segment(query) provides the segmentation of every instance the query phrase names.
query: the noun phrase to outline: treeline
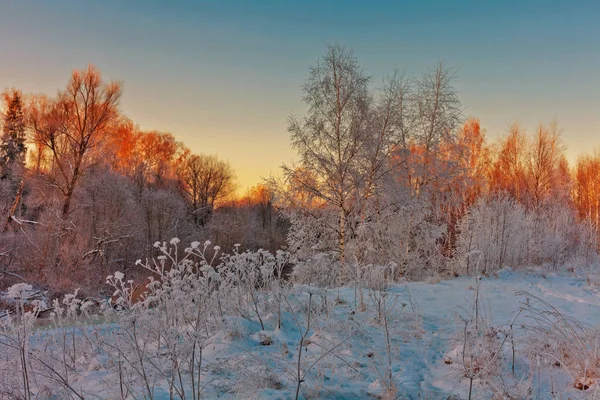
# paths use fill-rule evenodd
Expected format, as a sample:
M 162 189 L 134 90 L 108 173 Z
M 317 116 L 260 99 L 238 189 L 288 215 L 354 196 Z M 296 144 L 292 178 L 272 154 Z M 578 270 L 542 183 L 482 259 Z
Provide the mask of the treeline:
M 489 273 L 504 267 L 590 265 L 596 262 L 600 219 L 600 156 L 582 156 L 573 168 L 568 165 L 558 127 L 554 122 L 527 133 L 516 124 L 496 143 L 489 143 L 477 118 L 464 118 L 452 70 L 441 63 L 417 78 L 394 73 L 378 85 L 366 74 L 351 51 L 341 46 L 332 46 L 310 71 L 302 93 L 308 111 L 304 117 L 289 117 L 290 143 L 299 156 L 297 164 L 283 166 L 282 177 L 257 186 L 240 198 L 235 197 L 235 174 L 230 165 L 214 156 L 194 154 L 169 133 L 142 131 L 120 111 L 121 84 L 104 82 L 95 68 L 74 72 L 66 88 L 53 97 L 20 94 L 16 89 L 5 93 L 0 146 L 0 278 L 0 285 L 23 279 L 60 290 L 74 287 L 99 288 L 108 274 L 119 269 L 135 279 L 134 260 L 154 255 L 153 243 L 177 237 L 184 242 L 209 239 L 226 251 L 238 244 L 244 249 L 288 250 L 291 254 L 297 281 L 329 286 L 363 279 L 376 265 L 387 279 L 422 279 L 477 271 Z
M 302 118 L 292 116 L 288 122 L 292 145 L 299 155 L 299 163 L 284 166 L 284 179 L 274 183 L 285 206 L 283 210 L 292 223 L 288 243 L 299 264 L 296 273 L 300 280 L 314 284 L 317 271 L 327 271 L 331 276 L 316 283 L 356 281 L 370 265 L 386 266 L 386 277 L 417 279 L 470 272 L 475 268 L 488 274 L 503 267 L 542 266 L 561 266 L 570 261 L 588 265 L 595 262 L 598 246 L 600 157 L 581 157 L 574 168 L 569 167 L 557 124 L 542 125 L 534 132 L 527 133 L 516 124 L 497 143 L 489 143 L 477 118 L 464 119 L 458 94 L 453 85 L 454 71 L 441 63 L 417 78 L 394 73 L 378 85 L 367 75 L 352 52 L 341 46 L 331 46 L 310 72 L 303 89 L 308 113 Z
M 153 243 L 177 237 L 187 241 L 209 239 L 231 249 L 238 242 L 245 248 L 275 250 L 282 246 L 287 225 L 274 210 L 271 192 L 260 185 L 252 189 L 241 199 L 235 199 L 236 177 L 230 165 L 214 156 L 193 153 L 169 133 L 141 130 L 120 111 L 121 83 L 104 82 L 96 69 L 91 68 L 74 72 L 66 88 L 54 96 L 24 95 L 17 90 L 5 91 L 0 154 L 0 286 L 22 280 L 59 290 L 77 287 L 96 289 L 102 286 L 106 276 L 116 270 L 128 271 L 138 258 L 153 256 Z

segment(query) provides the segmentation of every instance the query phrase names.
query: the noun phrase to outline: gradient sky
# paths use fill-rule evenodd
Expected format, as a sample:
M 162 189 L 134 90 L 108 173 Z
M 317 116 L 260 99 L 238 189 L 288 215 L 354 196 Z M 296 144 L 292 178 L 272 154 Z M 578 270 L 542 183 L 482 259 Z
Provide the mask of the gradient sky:
M 600 1 L 485 1 L 357 1 L 309 0 L 135 1 L 115 0 L 93 1 L 30 1 L 4 0 L 0 2 L 0 88 L 16 87 L 26 92 L 53 94 L 64 87 L 72 70 L 92 63 L 99 67 L 106 78 L 123 80 L 125 87 L 121 110 L 143 129 L 168 131 L 197 153 L 215 154 L 231 163 L 237 173 L 241 192 L 279 170 L 280 165 L 293 159 L 286 127 L 289 114 L 302 115 L 301 86 L 308 74 L 308 68 L 323 53 L 327 43 L 341 43 L 354 50 L 364 68 L 373 76 L 375 86 L 395 68 L 416 76 L 440 60 L 458 68 L 457 83 L 466 116 L 478 116 L 492 141 L 516 121 L 531 132 L 539 122 L 558 121 L 570 160 L 600 148 Z

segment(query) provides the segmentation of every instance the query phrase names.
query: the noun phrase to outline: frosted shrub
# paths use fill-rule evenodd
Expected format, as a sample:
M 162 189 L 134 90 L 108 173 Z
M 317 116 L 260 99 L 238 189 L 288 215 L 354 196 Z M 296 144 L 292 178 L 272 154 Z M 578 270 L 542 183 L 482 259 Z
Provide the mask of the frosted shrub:
M 15 311 L 13 315 L 0 321 L 0 369 L 4 371 L 0 376 L 0 388 L 14 388 L 11 392 L 0 392 L 0 397 L 31 399 L 29 398 L 84 398 L 85 391 L 74 384 L 75 377 L 81 376 L 82 372 L 88 370 L 100 352 L 98 340 L 91 340 L 95 328 L 83 325 L 94 302 L 76 297 L 78 291 L 66 295 L 61 299 L 54 299 L 51 310 L 43 301 L 38 300 L 28 301 L 33 288 L 27 284 L 18 284 L 11 287 L 7 293 L 8 297 L 15 301 Z M 38 325 L 38 318 L 43 313 L 47 314 L 49 310 L 53 312 L 44 320 L 50 330 L 39 330 Z
M 330 253 L 318 253 L 311 258 L 301 261 L 297 261 L 292 274 L 292 279 L 295 283 L 313 286 L 323 288 L 339 286 L 342 269 L 341 265 L 337 259 L 337 255 Z
M 531 240 L 531 253 L 530 258 L 533 265 L 546 265 L 555 270 L 560 266 L 564 265 L 566 261 L 578 256 L 577 252 L 579 244 L 578 241 L 580 234 L 583 230 L 584 226 L 578 222 L 574 211 L 562 204 L 553 204 L 539 210 L 533 217 Z
M 277 252 L 275 256 L 264 250 L 239 252 L 239 246 L 235 246 L 233 254 L 223 255 L 219 269 L 223 280 L 237 301 L 233 301 L 232 305 L 239 305 L 235 313 L 247 318 L 254 313 L 264 331 L 265 327 L 262 319 L 260 309 L 266 309 L 271 301 L 270 295 L 274 294 L 280 316 L 281 304 L 281 291 L 283 283 L 283 269 L 289 261 L 289 254 L 282 251 Z
M 454 272 L 461 274 L 479 272 L 488 274 L 508 266 L 515 267 L 526 265 L 528 258 L 528 250 L 531 221 L 525 211 L 524 207 L 507 197 L 500 197 L 487 200 L 482 200 L 472 207 L 460 222 L 458 226 L 459 232 L 453 265 Z M 471 256 L 474 250 L 480 252 L 481 256 L 477 261 L 478 272 L 474 270 L 475 265 Z
M 488 275 L 505 267 L 543 266 L 555 270 L 569 262 L 583 262 L 592 265 L 597 259 L 595 230 L 585 222 L 578 222 L 575 214 L 567 207 L 550 204 L 536 209 L 526 210 L 523 206 L 507 196 L 499 196 L 488 200 L 482 199 L 472 207 L 459 223 L 458 227 L 459 233 L 452 266 L 455 274 L 473 273 L 476 261 L 480 272 Z M 475 251 L 481 254 L 480 259 L 474 261 L 471 256 Z
M 41 308 L 42 304 L 35 304 L 32 311 L 25 311 L 25 304 L 29 294 L 32 290 L 32 286 L 24 283 L 20 283 L 12 286 L 7 290 L 6 298 L 13 302 L 15 311 L 13 317 L 8 316 L 0 320 L 0 347 L 5 356 L 0 359 L 0 369 L 7 371 L 17 371 L 21 374 L 3 374 L 4 376 L 0 382 L 0 387 L 10 387 L 9 385 L 15 388 L 14 392 L 4 393 L 8 395 L 30 399 L 32 395 L 31 382 L 31 378 L 30 341 L 33 328 L 33 324 Z
M 433 219 L 430 205 L 420 199 L 407 199 L 401 206 L 385 207 L 379 214 L 377 220 L 371 220 L 361 223 L 357 230 L 357 238 L 348 245 L 353 252 L 359 264 L 387 265 L 391 262 L 396 265 L 394 276 L 390 276 L 391 280 L 396 281 L 402 278 L 413 280 L 418 280 L 437 275 L 444 269 L 447 261 L 442 253 L 440 244 L 447 230 L 445 225 L 437 222 Z
M 368 265 L 360 269 L 361 274 L 358 281 L 362 282 L 362 286 L 370 290 L 385 291 L 394 280 L 396 276 L 397 265 L 394 263 L 390 263 L 386 265 L 375 265 L 377 266 Z
M 396 188 L 400 193 L 391 190 L 376 201 L 366 201 L 361 216 L 352 214 L 345 217 L 344 258 L 345 262 L 355 262 L 361 265 L 386 265 L 392 262 L 398 265 L 391 280 L 406 279 L 417 280 L 439 275 L 446 267 L 447 260 L 442 251 L 443 239 L 447 232 L 447 226 L 434 217 L 431 204 L 423 198 L 417 198 L 406 195 L 402 188 Z M 310 283 L 309 274 L 314 276 L 319 264 L 323 267 L 318 274 L 324 274 L 323 280 L 315 284 L 323 286 L 332 286 L 325 280 L 332 279 L 333 267 L 340 267 L 339 281 L 329 280 L 336 286 L 347 283 L 352 280 L 348 275 L 356 274 L 344 265 L 333 266 L 333 261 L 342 259 L 340 253 L 339 214 L 325 207 L 316 207 L 308 212 L 303 210 L 289 209 L 284 211 L 292 224 L 287 239 L 289 250 L 298 262 L 299 277 L 303 283 Z M 331 257 L 331 262 L 325 262 L 326 257 Z
M 286 239 L 288 248 L 297 260 L 308 260 L 322 253 L 327 253 L 338 248 L 338 237 L 335 231 L 331 227 L 337 227 L 339 214 L 327 208 L 316 208 L 309 213 L 300 209 L 290 208 L 281 210 L 290 222 L 290 228 Z
M 144 261 L 138 260 L 137 265 L 151 273 L 143 295 L 136 298 L 132 295 L 136 287 L 133 281 L 125 279 L 123 273 L 117 272 L 107 278 L 107 283 L 115 289 L 113 299 L 116 310 L 120 315 L 120 327 L 111 337 L 108 345 L 113 363 L 113 370 L 119 377 L 122 395 L 130 392 L 143 393 L 146 398 L 154 398 L 157 385 L 167 385 L 171 396 L 183 398 L 200 398 L 203 372 L 207 362 L 204 357 L 205 347 L 214 342 L 216 333 L 229 328 L 231 317 L 238 316 L 259 322 L 263 331 L 265 327 L 263 317 L 269 306 L 279 310 L 279 324 L 281 319 L 282 273 L 290 255 L 282 251 L 274 255 L 264 250 L 240 252 L 239 246 L 235 246 L 233 253 L 222 255 L 220 248 L 207 241 L 203 244 L 193 242 L 181 252 L 178 239 L 174 238 L 169 243 L 158 242 L 154 244 L 161 254 L 155 258 Z
M 580 264 L 590 267 L 595 267 L 594 269 L 598 271 L 599 258 L 598 249 L 599 239 L 596 227 L 593 224 L 590 220 L 585 220 L 580 223 L 579 226 L 577 238 L 577 246 L 575 252 L 576 256 L 576 260 L 580 260 Z
M 113 367 L 120 378 L 122 390 L 144 393 L 146 397 L 153 398 L 155 387 L 159 382 L 167 382 L 171 394 L 184 398 L 187 393 L 197 398 L 200 394 L 200 384 L 202 353 L 204 346 L 218 328 L 222 325 L 223 313 L 219 292 L 221 283 L 221 276 L 212 265 L 216 260 L 220 249 L 206 241 L 203 246 L 198 242 L 194 242 L 181 253 L 178 246 L 179 240 L 175 238 L 168 242 L 156 242 L 155 246 L 162 254 L 151 260 L 138 260 L 137 264 L 152 274 L 146 287 L 146 293 L 136 301 L 132 296 L 134 286 L 132 281 L 125 281 L 123 273 L 117 272 L 107 278 L 107 283 L 115 289 L 113 297 L 117 311 L 122 313 L 119 331 L 110 338 L 111 358 L 119 362 Z
M 531 364 L 546 368 L 562 368 L 567 372 L 574 388 L 585 391 L 593 386 L 597 387 L 600 380 L 600 330 L 599 326 L 593 326 L 560 312 L 553 306 L 540 298 L 529 293 L 522 292 L 517 294 L 527 297 L 524 307 L 526 317 L 528 321 L 525 327 L 529 337 L 527 342 L 526 351 Z

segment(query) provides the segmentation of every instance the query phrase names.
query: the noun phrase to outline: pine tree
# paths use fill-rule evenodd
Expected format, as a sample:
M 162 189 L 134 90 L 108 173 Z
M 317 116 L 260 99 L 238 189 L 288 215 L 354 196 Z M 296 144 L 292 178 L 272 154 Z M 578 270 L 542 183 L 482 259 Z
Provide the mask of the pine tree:
M 0 179 L 11 179 L 17 181 L 19 176 L 23 169 L 25 161 L 26 148 L 25 143 L 25 123 L 24 118 L 22 96 L 19 91 L 14 90 L 5 94 L 6 112 L 3 119 L 2 137 L 0 139 Z

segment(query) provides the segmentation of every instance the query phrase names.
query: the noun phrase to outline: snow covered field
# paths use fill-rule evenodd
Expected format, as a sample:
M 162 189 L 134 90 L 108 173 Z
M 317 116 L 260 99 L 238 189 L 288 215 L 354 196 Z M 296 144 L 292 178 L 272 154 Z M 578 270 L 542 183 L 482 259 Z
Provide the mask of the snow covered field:
M 257 299 L 258 313 L 240 309 L 238 315 L 230 313 L 218 322 L 211 315 L 201 320 L 208 326 L 197 329 L 170 325 L 177 317 L 158 314 L 155 308 L 145 309 L 146 314 L 154 312 L 154 319 L 134 311 L 130 314 L 107 316 L 112 321 L 91 323 L 90 317 L 78 317 L 69 323 L 66 314 L 49 326 L 32 327 L 32 332 L 23 332 L 17 327 L 5 327 L 0 354 L 0 398 L 20 398 L 24 390 L 19 357 L 20 342 L 28 350 L 29 382 L 32 398 L 194 398 L 199 393 L 202 398 L 256 398 L 279 399 L 295 398 L 298 385 L 300 398 L 345 398 L 467 399 L 472 378 L 472 398 L 572 398 L 600 398 L 596 375 L 600 362 L 597 330 L 563 319 L 552 313 L 552 306 L 563 315 L 596 327 L 600 318 L 600 288 L 568 273 L 517 272 L 502 270 L 497 277 L 482 278 L 478 288 L 473 278 L 463 277 L 436 283 L 395 284 L 383 292 L 363 290 L 363 307 L 354 287 L 326 290 L 303 286 L 287 287 L 280 297 L 272 292 Z M 589 355 L 584 373 L 577 373 L 576 358 L 581 353 Z M 572 354 L 565 353 L 564 341 L 573 345 Z M 578 375 L 588 376 L 577 390 Z M 163 329 L 173 335 L 152 336 Z M 279 306 L 281 310 L 281 329 L 277 328 Z M 561 339 L 563 332 L 573 336 Z

